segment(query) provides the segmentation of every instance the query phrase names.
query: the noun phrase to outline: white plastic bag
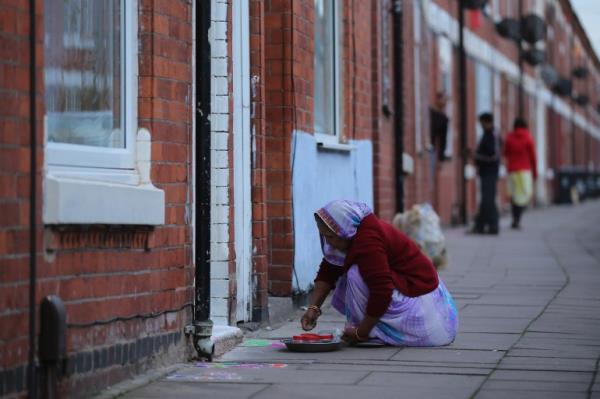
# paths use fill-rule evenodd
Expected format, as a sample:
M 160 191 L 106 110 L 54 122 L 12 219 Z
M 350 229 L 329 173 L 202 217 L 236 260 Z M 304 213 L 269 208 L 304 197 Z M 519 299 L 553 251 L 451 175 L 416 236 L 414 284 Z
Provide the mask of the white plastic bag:
M 436 269 L 443 268 L 447 262 L 447 257 L 445 239 L 441 228 L 440 221 L 438 216 L 429 203 L 416 204 L 409 210 L 403 213 L 397 214 L 394 218 L 393 225 L 398 228 L 411 238 L 432 261 Z

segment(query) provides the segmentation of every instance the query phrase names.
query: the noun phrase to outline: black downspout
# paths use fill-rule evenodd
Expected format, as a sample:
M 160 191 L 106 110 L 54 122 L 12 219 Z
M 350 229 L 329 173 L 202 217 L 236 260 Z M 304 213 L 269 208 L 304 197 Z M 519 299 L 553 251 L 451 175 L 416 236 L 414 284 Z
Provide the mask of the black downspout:
M 465 169 L 467 161 L 467 108 L 466 71 L 466 56 L 464 48 L 464 0 L 458 0 L 459 33 L 459 83 L 459 102 L 460 106 L 459 121 L 460 147 L 460 153 L 461 159 L 459 177 L 461 183 L 460 188 L 460 219 L 462 224 L 467 224 L 467 205 L 466 207 L 467 195 Z
M 196 52 L 195 89 L 196 93 L 195 106 L 196 127 L 195 136 L 195 170 L 196 182 L 194 190 L 196 195 L 195 212 L 195 299 L 193 327 L 194 335 L 194 345 L 200 356 L 212 359 L 214 348 L 210 340 L 213 324 L 210 318 L 210 191 L 211 158 L 210 153 L 211 126 L 209 117 L 211 112 L 210 98 L 211 94 L 211 49 L 209 41 L 209 29 L 211 25 L 211 1 L 197 1 L 195 13 L 196 23 Z
M 571 107 L 571 133 L 570 137 L 571 157 L 571 166 L 574 167 L 576 166 L 576 142 L 575 138 L 576 132 L 575 116 L 576 110 L 576 103 L 574 100 L 575 80 L 573 77 L 574 61 L 573 57 L 574 41 L 575 32 L 573 30 L 570 38 L 569 61 L 569 65 L 571 85 L 570 101 Z
M 29 12 L 30 34 L 29 40 L 30 62 L 30 91 L 29 95 L 30 103 L 30 176 L 29 231 L 30 235 L 29 240 L 30 251 L 29 262 L 30 270 L 29 293 L 29 343 L 28 366 L 27 380 L 28 388 L 28 398 L 37 398 L 37 384 L 35 358 L 36 347 L 35 345 L 36 323 L 36 271 L 36 232 L 37 228 L 36 223 L 36 204 L 37 200 L 36 195 L 37 150 L 36 97 L 36 32 L 35 9 L 35 0 L 29 0 Z
M 519 80 L 518 95 L 518 111 L 517 115 L 524 118 L 525 116 L 524 109 L 525 105 L 524 98 L 524 71 L 523 44 L 521 36 L 517 42 L 518 54 Z M 522 23 L 523 13 L 523 0 L 519 0 L 518 3 L 519 27 Z
M 403 124 L 404 111 L 403 106 L 403 37 L 402 31 L 403 29 L 402 19 L 403 15 L 402 4 L 402 0 L 395 0 L 393 18 L 394 42 L 394 116 L 395 142 L 396 195 L 396 212 L 404 212 L 404 182 L 403 161 L 404 145 L 403 141 L 404 137 Z

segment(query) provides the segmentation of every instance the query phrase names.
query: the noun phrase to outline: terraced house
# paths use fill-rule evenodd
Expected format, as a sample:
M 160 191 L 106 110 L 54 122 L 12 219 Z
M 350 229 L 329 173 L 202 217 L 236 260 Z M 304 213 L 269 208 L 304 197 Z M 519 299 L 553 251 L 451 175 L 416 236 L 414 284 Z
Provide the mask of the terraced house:
M 532 126 L 538 154 L 537 204 L 543 205 L 560 199 L 560 173 L 566 166 L 592 177 L 600 170 L 600 62 L 568 0 L 477 1 L 439 0 L 63 0 L 0 0 L 0 357 L 0 396 L 19 397 L 48 381 L 66 396 L 84 396 L 160 365 L 184 361 L 194 356 L 211 357 L 221 341 L 238 337 L 240 323 L 269 321 L 276 303 L 291 307 L 310 291 L 321 253 L 312 213 L 331 198 L 364 200 L 385 220 L 418 202 L 432 202 L 445 224 L 465 222 L 474 215 L 477 196 L 469 154 L 479 135 L 476 116 L 483 111 L 494 112 L 500 132 L 507 132 L 515 116 L 524 115 Z M 450 99 L 444 111 L 450 120 L 445 147 L 430 135 L 430 109 L 439 91 Z M 461 54 L 459 26 L 464 25 Z M 525 40 L 530 27 L 534 40 Z

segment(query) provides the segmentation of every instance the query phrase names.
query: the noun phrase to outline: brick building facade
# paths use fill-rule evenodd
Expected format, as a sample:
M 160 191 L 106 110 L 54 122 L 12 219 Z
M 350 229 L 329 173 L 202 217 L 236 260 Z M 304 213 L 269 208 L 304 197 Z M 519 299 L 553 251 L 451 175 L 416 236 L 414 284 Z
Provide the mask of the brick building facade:
M 477 115 L 484 111 L 494 112 L 498 131 L 504 136 L 511 130 L 513 120 L 519 113 L 526 118 L 535 141 L 538 154 L 538 169 L 541 177 L 536 184 L 536 203 L 548 204 L 558 200 L 558 172 L 565 167 L 575 167 L 584 170 L 597 170 L 600 159 L 598 148 L 600 141 L 597 90 L 599 83 L 599 61 L 568 1 L 523 1 L 523 9 L 519 11 L 516 2 L 490 1 L 482 13 L 465 12 L 465 46 L 467 57 L 467 149 L 471 154 L 475 148 L 478 135 Z M 451 73 L 455 74 L 458 67 L 457 2 L 455 1 L 408 2 L 409 7 L 416 5 L 427 10 L 428 39 L 431 59 L 429 101 L 433 102 L 436 91 L 444 91 L 451 97 L 447 111 L 452 123 L 450 147 L 451 159 L 436 166 L 434 196 L 419 196 L 419 189 L 415 187 L 413 197 L 408 193 L 408 202 L 428 201 L 434 204 L 444 223 L 451 223 L 456 219 L 457 207 L 460 203 L 459 184 L 461 171 L 458 123 L 458 87 L 455 79 L 450 86 L 444 84 L 443 64 L 436 59 L 443 55 L 445 47 L 450 47 L 451 59 Z M 546 40 L 536 46 L 545 49 L 545 65 L 534 67 L 525 62 L 523 70 L 523 107 L 519 111 L 519 59 L 516 43 L 500 36 L 494 26 L 504 18 L 518 19 L 519 12 L 523 15 L 537 14 L 546 21 Z M 572 82 L 573 90 L 567 95 L 558 93 L 549 81 L 545 80 L 543 71 L 549 67 L 564 79 Z M 476 213 L 477 199 L 477 181 L 470 177 L 467 181 L 467 213 L 470 218 Z M 502 208 L 507 205 L 504 183 L 501 182 L 498 200 Z M 585 67 L 589 74 L 582 79 L 572 73 L 578 67 Z M 579 104 L 575 99 L 584 94 L 590 100 L 585 104 Z
M 191 161 L 192 125 L 192 4 L 187 1 L 142 1 L 99 3 L 36 1 L 36 64 L 32 67 L 28 44 L 31 33 L 28 1 L 7 1 L 0 3 L 2 51 L 0 81 L 0 181 L 0 323 L 3 327 L 0 339 L 1 397 L 22 394 L 27 385 L 28 337 L 29 244 L 30 158 L 30 68 L 36 68 L 37 139 L 36 202 L 37 306 L 45 295 L 58 295 L 65 304 L 67 316 L 67 360 L 60 390 L 73 396 L 93 392 L 168 360 L 180 360 L 192 352 L 185 342 L 183 328 L 190 318 L 193 290 L 192 232 L 188 220 L 192 197 Z M 105 118 L 110 111 L 112 133 L 122 136 L 108 143 L 98 135 L 87 135 L 88 128 L 102 130 L 91 118 Z M 100 66 L 104 57 L 115 62 Z M 44 334 L 38 322 L 36 336 Z M 111 165 L 113 155 L 122 158 Z
M 25 392 L 29 345 L 29 238 L 35 233 L 37 263 L 36 306 L 45 295 L 56 294 L 65 302 L 67 315 L 67 369 L 60 388 L 70 395 L 85 395 L 162 363 L 185 360 L 194 354 L 192 337 L 183 332 L 194 320 L 194 305 L 209 306 L 214 333 L 240 322 L 269 320 L 269 296 L 289 297 L 309 293 L 321 254 L 312 213 L 327 201 L 340 197 L 365 201 L 382 218 L 390 221 L 399 209 L 398 165 L 403 165 L 403 206 L 430 201 L 446 225 L 457 221 L 463 172 L 460 160 L 457 0 L 338 0 L 209 0 L 210 15 L 201 15 L 198 2 L 187 0 L 148 0 L 105 2 L 69 1 L 57 8 L 51 0 L 36 0 L 36 104 L 37 108 L 36 230 L 30 231 L 30 107 L 29 1 L 0 1 L 0 260 L 0 325 L 7 326 L 0 334 L 0 395 L 19 396 Z M 600 168 L 599 101 L 600 63 L 567 0 L 528 0 L 521 12 L 541 15 L 547 23 L 546 60 L 560 76 L 573 81 L 573 94 L 563 97 L 542 80 L 541 68 L 524 65 L 524 116 L 529 120 L 539 153 L 537 203 L 552 203 L 557 171 L 564 166 Z M 499 132 L 507 133 L 518 111 L 519 77 L 517 46 L 497 34 L 493 23 L 519 14 L 511 2 L 492 0 L 482 14 L 466 12 L 465 46 L 467 55 L 467 147 L 474 150 L 478 136 L 477 115 L 484 111 L 494 112 Z M 445 162 L 435 160 L 429 136 L 429 110 L 438 91 L 449 95 L 450 130 Z M 477 181 L 468 178 L 466 206 L 470 218 L 477 209 Z M 209 274 L 210 295 L 200 289 L 199 271 Z M 200 155 L 198 143 L 210 135 L 210 150 Z M 573 69 L 585 65 L 588 76 L 575 79 Z M 589 96 L 585 106 L 572 99 L 582 94 Z M 208 245 L 202 254 L 197 243 L 205 238 Z M 210 107 L 199 99 L 206 88 Z

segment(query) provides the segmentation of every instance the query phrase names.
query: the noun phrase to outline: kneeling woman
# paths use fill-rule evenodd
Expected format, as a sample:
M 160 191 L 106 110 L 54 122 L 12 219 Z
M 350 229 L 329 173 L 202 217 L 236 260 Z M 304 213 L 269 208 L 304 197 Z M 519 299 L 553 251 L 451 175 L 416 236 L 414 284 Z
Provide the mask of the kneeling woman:
M 311 303 L 301 321 L 303 329 L 310 330 L 314 328 L 321 313 L 320 307 L 331 290 L 335 288 L 332 303 L 333 307 L 346 316 L 347 322 L 343 339 L 350 344 L 368 341 L 397 346 L 440 346 L 449 344 L 455 339 L 458 323 L 457 312 L 453 299 L 438 276 L 433 264 L 409 238 L 393 226 L 377 218 L 366 204 L 343 200 L 335 200 L 316 212 L 315 217 L 320 235 L 324 257 L 316 278 Z

